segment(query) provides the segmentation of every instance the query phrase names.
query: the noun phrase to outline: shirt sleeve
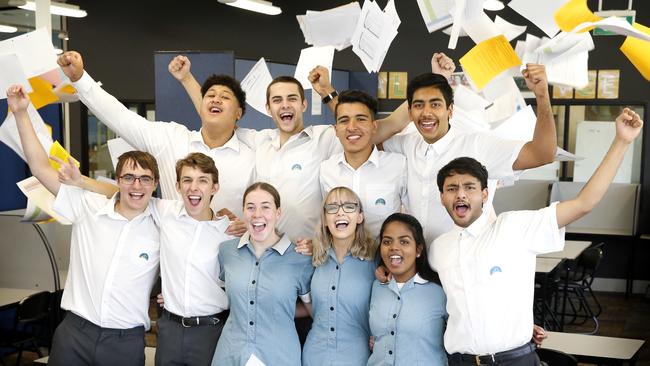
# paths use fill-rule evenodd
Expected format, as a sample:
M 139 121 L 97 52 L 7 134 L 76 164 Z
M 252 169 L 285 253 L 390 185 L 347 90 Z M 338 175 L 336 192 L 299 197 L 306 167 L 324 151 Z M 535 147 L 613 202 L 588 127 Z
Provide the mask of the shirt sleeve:
M 59 214 L 73 223 L 77 222 L 84 216 L 85 212 L 83 207 L 84 195 L 84 190 L 78 187 L 70 186 L 62 183 L 53 203 L 52 209 Z
M 475 158 L 485 165 L 489 174 L 490 178 L 499 179 L 512 179 L 517 173 L 512 168 L 513 164 L 516 160 L 522 148 L 526 142 L 515 140 L 507 140 L 491 135 L 482 133 L 473 135 L 474 142 L 473 143 L 476 148 L 476 154 Z
M 314 268 L 311 263 L 311 257 L 309 257 L 309 261 L 305 263 L 304 267 L 299 279 L 299 296 L 301 300 L 305 303 L 310 303 L 311 301 L 310 290 L 311 292 L 311 281 L 314 270 Z
M 217 256 L 219 265 L 219 274 L 218 279 L 219 279 L 218 283 L 220 287 L 225 287 L 225 281 L 224 260 L 224 252 L 225 246 L 222 244 Z
M 504 229 L 510 233 L 509 236 L 517 238 L 516 242 L 522 245 L 525 245 L 527 249 L 537 254 L 541 254 L 563 250 L 565 229 L 559 228 L 557 223 L 556 208 L 558 202 L 553 202 L 550 206 L 536 211 L 516 211 L 505 213 L 506 225 Z
M 151 122 L 127 108 L 114 97 L 101 88 L 88 73 L 84 72 L 83 76 L 76 82 L 71 84 L 75 87 L 80 99 L 98 118 L 112 130 L 120 135 L 124 140 L 137 149 L 150 152 L 155 151 L 165 144 L 170 144 L 169 136 L 178 136 L 180 131 L 175 131 L 180 128 L 188 132 L 186 127 L 182 125 L 162 122 Z
M 408 134 L 396 134 L 383 142 L 384 151 L 403 154 L 407 149 L 404 145 L 406 141 Z

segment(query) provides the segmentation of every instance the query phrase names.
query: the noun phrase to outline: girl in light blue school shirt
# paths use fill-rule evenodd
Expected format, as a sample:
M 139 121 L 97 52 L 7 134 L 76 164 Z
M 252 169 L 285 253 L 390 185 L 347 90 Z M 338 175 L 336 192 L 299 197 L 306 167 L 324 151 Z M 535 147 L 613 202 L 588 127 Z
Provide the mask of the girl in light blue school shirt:
M 220 277 L 225 283 L 227 296 L 230 302 L 230 314 L 219 340 L 212 362 L 215 366 L 245 365 L 249 360 L 259 360 L 266 365 L 300 365 L 301 359 L 300 345 L 294 322 L 297 297 L 309 302 L 310 283 L 313 272 L 310 257 L 299 254 L 295 251 L 295 244 L 290 241 L 287 236 L 278 234 L 275 229 L 280 217 L 280 198 L 276 188 L 266 183 L 255 183 L 247 189 L 244 195 L 244 209 L 243 220 L 247 226 L 248 231 L 242 238 L 222 243 L 219 250 Z
M 448 365 L 443 342 L 443 336 L 447 314 L 445 309 L 446 298 L 437 275 L 428 264 L 423 233 L 420 223 L 411 215 L 396 213 L 389 216 L 383 223 L 380 233 L 380 254 L 383 264 L 393 276 L 388 283 L 373 282 L 370 310 L 370 326 L 374 341 L 374 347 L 367 365 Z
M 313 323 L 303 350 L 302 362 L 303 366 L 328 365 L 365 365 L 370 353 L 368 344 L 370 333 L 368 318 L 371 288 L 374 281 L 376 242 L 366 231 L 363 224 L 364 216 L 359 197 L 350 189 L 343 187 L 336 187 L 329 192 L 324 201 L 320 224 L 314 240 L 312 264 L 316 267 L 311 283 Z

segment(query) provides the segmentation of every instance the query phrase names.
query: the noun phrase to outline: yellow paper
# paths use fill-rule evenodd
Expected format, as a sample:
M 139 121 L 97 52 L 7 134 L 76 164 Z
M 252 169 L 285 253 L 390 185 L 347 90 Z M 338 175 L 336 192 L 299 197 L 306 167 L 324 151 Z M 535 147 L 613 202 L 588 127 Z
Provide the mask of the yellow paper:
M 67 84 L 65 85 L 59 89 L 60 92 L 68 94 L 74 94 L 76 93 L 76 89 L 71 85 L 69 84 Z
M 50 155 L 58 158 L 67 163 L 69 157 L 71 157 L 70 153 L 62 147 L 58 141 L 55 141 L 50 149 Z M 56 170 L 60 169 L 60 164 L 50 158 L 50 165 Z M 79 167 L 80 163 L 76 159 L 72 158 L 76 166 Z
M 481 42 L 475 46 L 466 54 L 460 58 L 460 62 L 464 70 L 479 90 L 486 86 L 491 80 L 502 72 L 512 67 L 521 65 L 521 61 L 504 35 L 500 35 Z
M 587 0 L 570 0 L 555 12 L 554 17 L 556 23 L 563 32 L 570 32 L 577 26 L 585 22 L 593 22 L 601 20 L 602 18 L 594 14 L 587 6 Z M 595 27 L 589 27 L 583 31 L 589 31 Z
M 52 85 L 48 82 L 44 80 L 39 77 L 35 77 L 28 79 L 34 92 L 29 93 L 29 97 L 32 103 L 36 109 L 40 109 L 42 107 L 47 105 L 58 101 L 59 99 L 52 90 Z
M 650 81 L 650 56 L 650 41 L 645 41 L 634 37 L 628 36 L 620 48 L 620 49 L 646 80 Z M 634 22 L 633 27 L 647 34 L 650 34 L 650 28 Z

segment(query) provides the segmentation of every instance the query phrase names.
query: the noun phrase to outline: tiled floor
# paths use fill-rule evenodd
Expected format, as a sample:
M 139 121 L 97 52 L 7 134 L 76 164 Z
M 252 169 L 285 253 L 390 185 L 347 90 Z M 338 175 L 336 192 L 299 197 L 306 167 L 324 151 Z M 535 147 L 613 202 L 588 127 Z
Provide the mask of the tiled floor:
M 640 352 L 638 366 L 650 366 L 650 298 L 638 295 L 625 299 L 624 294 L 614 293 L 598 293 L 597 295 L 603 306 L 603 313 L 599 316 L 600 326 L 600 330 L 599 335 L 630 338 L 645 339 L 646 343 Z M 576 332 L 587 332 L 592 329 L 592 325 L 588 322 L 581 326 L 568 325 L 565 331 Z M 21 365 L 31 365 L 33 360 L 37 358 L 36 353 L 25 353 Z M 146 336 L 146 346 L 155 346 L 155 333 L 150 332 Z M 6 356 L 4 360 L 6 365 L 15 365 L 15 355 Z M 157 314 L 153 303 L 150 313 L 152 319 L 157 319 Z

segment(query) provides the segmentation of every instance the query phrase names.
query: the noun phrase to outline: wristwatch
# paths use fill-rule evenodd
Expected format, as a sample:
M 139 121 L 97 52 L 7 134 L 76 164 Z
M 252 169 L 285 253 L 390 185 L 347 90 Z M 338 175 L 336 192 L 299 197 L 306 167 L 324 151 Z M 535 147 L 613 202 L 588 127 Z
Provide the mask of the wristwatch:
M 329 103 L 331 101 L 336 97 L 338 96 L 338 92 L 335 90 L 329 94 L 324 97 L 323 96 L 322 102 L 325 104 Z

